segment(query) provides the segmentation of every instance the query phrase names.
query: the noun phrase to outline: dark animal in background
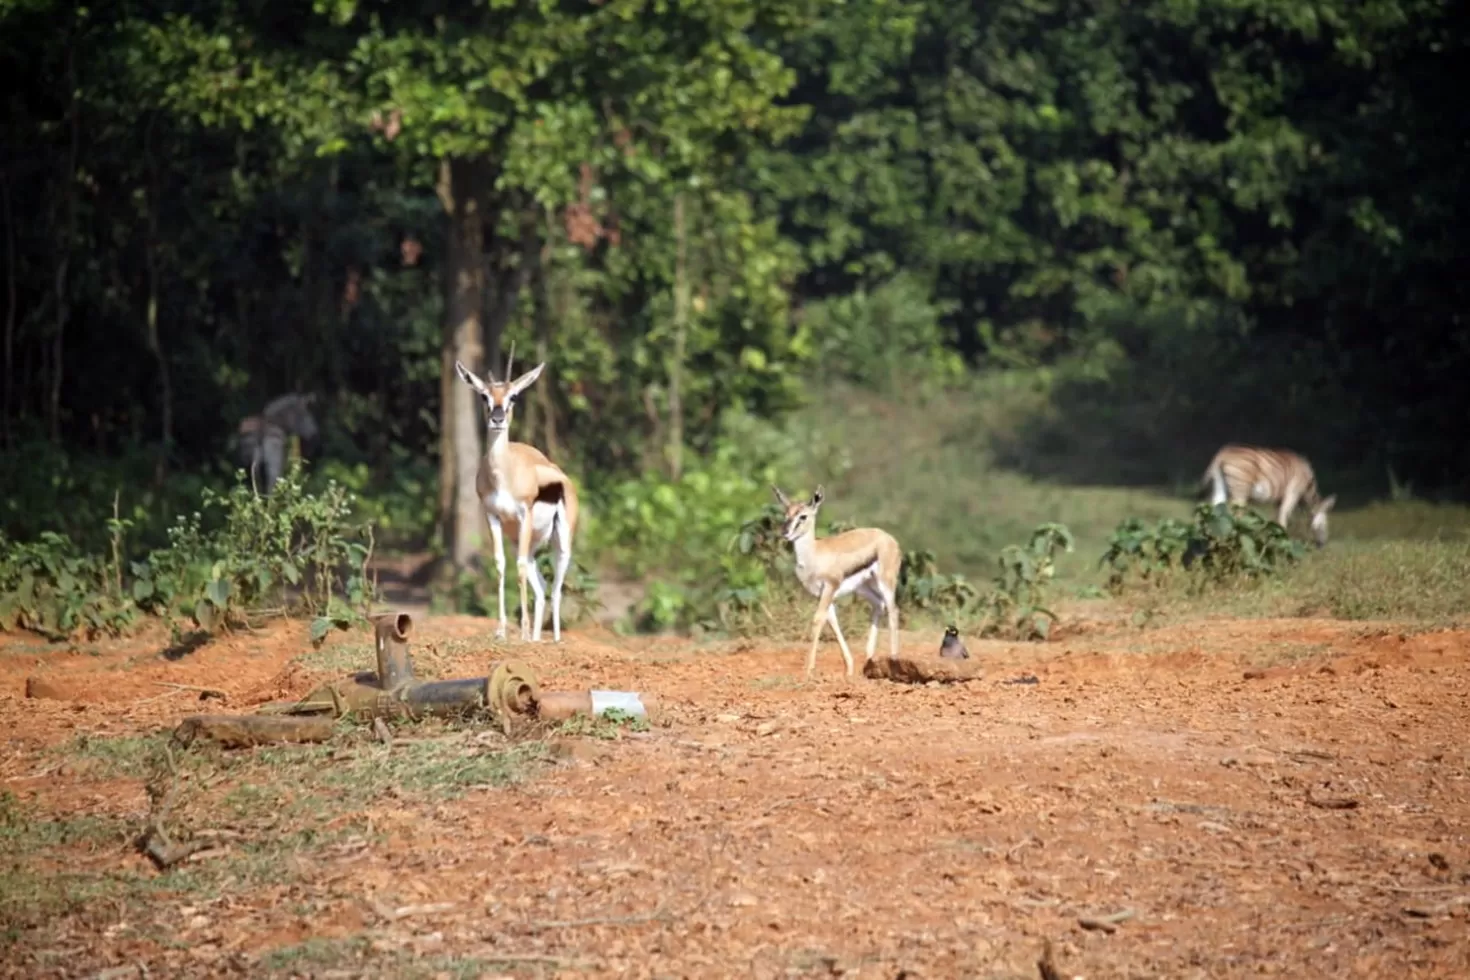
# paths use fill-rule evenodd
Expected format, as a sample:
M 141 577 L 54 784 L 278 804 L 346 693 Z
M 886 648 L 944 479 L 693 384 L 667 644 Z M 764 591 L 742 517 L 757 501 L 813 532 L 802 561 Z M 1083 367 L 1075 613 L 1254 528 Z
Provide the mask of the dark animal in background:
M 939 652 L 941 657 L 951 659 L 969 659 L 969 653 L 960 638 L 956 627 L 952 625 L 946 628 Z
M 268 494 L 285 470 L 288 440 L 293 435 L 300 439 L 304 448 L 316 440 L 319 430 L 310 408 L 317 397 L 313 394 L 287 394 L 271 401 L 259 415 L 249 416 L 241 421 L 238 430 L 238 460 L 249 472 L 252 484 L 260 493 Z

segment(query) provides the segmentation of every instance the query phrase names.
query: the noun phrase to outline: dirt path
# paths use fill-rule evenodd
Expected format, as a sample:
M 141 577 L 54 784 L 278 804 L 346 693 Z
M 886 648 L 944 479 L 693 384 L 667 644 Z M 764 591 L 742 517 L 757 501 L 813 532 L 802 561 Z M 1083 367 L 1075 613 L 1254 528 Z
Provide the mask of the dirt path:
M 154 975 L 478 976 L 781 977 L 1033 977 L 1046 938 L 1062 977 L 1470 976 L 1470 662 L 1470 633 L 1415 634 L 1325 621 L 1211 621 L 1142 632 L 1096 630 L 1042 646 L 970 645 L 993 666 L 985 680 L 952 687 L 908 687 L 840 678 L 836 650 L 824 649 L 815 684 L 799 684 L 800 644 L 705 647 L 577 632 L 563 648 L 511 645 L 551 686 L 652 690 L 668 705 L 668 726 L 613 741 L 579 739 L 565 760 L 514 786 L 428 803 L 398 790 L 372 803 L 373 841 L 306 857 L 288 885 L 222 888 L 210 896 L 155 897 L 150 914 L 173 923 L 171 943 L 134 933 L 124 908 L 19 929 L 0 961 L 13 976 L 81 976 L 142 963 Z M 344 636 L 304 660 L 299 627 L 226 640 L 169 663 L 135 645 L 67 655 L 0 646 L 0 722 L 10 734 L 0 776 L 21 805 L 59 816 L 145 812 L 141 780 L 92 781 L 54 766 L 55 747 L 80 732 L 113 736 L 149 732 L 199 708 L 183 684 L 221 688 L 233 709 L 304 691 L 364 639 Z M 425 619 L 414 639 L 424 661 L 444 674 L 470 674 L 494 658 L 485 620 Z M 47 860 L 150 877 L 154 874 L 121 842 Z M 73 687 L 76 702 L 24 699 L 23 677 L 40 671 Z M 1089 931 L 1080 918 L 1132 917 Z M 1004 683 L 1034 673 L 1036 685 Z

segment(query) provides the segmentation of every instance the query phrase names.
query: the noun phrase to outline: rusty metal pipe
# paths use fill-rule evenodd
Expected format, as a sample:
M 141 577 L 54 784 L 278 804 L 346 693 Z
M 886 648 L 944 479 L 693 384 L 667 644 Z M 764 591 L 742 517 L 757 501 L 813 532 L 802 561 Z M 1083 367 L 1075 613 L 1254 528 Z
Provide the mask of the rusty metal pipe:
M 412 683 L 415 677 L 407 643 L 412 626 L 412 616 L 403 612 L 383 614 L 373 617 L 376 634 L 377 672 L 378 686 L 385 691 L 394 692 Z

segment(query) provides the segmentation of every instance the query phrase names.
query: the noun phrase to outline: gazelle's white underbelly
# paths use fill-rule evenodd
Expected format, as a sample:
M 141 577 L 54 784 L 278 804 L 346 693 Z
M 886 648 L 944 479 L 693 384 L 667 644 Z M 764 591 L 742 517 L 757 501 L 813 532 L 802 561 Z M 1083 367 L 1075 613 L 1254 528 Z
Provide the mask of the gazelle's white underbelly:
M 556 516 L 562 507 L 560 502 L 535 501 L 530 509 L 533 551 L 544 544 L 550 536 Z M 524 520 L 525 508 L 506 490 L 498 490 L 484 498 L 483 503 L 488 515 L 501 521 L 513 521 L 519 524 Z
M 849 595 L 868 584 L 877 587 L 879 563 L 875 561 L 845 578 L 839 585 L 834 595 L 834 600 Z M 820 597 L 825 584 L 820 577 L 798 569 L 798 575 L 803 585 L 812 595 Z

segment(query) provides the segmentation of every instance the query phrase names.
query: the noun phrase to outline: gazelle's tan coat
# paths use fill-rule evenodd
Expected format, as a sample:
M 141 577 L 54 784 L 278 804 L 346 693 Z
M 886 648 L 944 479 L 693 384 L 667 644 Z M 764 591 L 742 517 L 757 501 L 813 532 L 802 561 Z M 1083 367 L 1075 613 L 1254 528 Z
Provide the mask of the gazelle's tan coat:
M 856 528 L 820 540 L 816 536 L 816 516 L 825 494 L 819 485 L 808 502 L 793 502 L 775 485 L 773 491 L 786 513 L 781 533 L 793 545 L 798 580 L 819 600 L 813 619 L 813 636 L 805 667 L 808 677 L 814 672 L 816 654 L 824 624 L 830 624 L 839 644 L 848 676 L 854 673 L 854 661 L 840 627 L 834 604 L 836 599 L 855 593 L 863 597 L 873 609 L 866 651 L 867 660 L 872 658 L 876 649 L 880 618 L 886 609 L 890 639 L 890 658 L 897 658 L 899 652 L 898 615 L 895 596 L 903 553 L 892 534 L 877 528 Z
M 1306 458 L 1292 451 L 1228 444 L 1217 452 L 1206 469 L 1202 482 L 1211 485 L 1211 504 L 1227 503 L 1242 507 L 1250 501 L 1279 504 L 1276 521 L 1284 528 L 1300 501 L 1311 510 L 1311 528 L 1318 546 L 1325 546 L 1328 539 L 1328 513 L 1335 503 L 1335 495 L 1321 499 L 1313 470 Z
M 488 432 L 487 451 L 477 470 L 476 491 L 484 506 L 491 534 L 498 580 L 499 622 L 496 636 L 506 636 L 504 538 L 508 534 L 515 540 L 521 599 L 521 638 L 540 641 L 545 604 L 545 587 L 533 556 L 549 541 L 553 550 L 554 570 L 551 601 L 553 641 L 561 642 L 560 610 L 565 575 L 570 563 L 578 512 L 578 495 L 572 480 L 537 448 L 509 440 L 509 429 L 517 396 L 540 376 L 544 363 L 512 381 L 498 382 L 492 375 L 488 384 L 456 361 L 457 374 L 483 398 Z M 536 596 L 531 625 L 528 629 L 527 582 Z

